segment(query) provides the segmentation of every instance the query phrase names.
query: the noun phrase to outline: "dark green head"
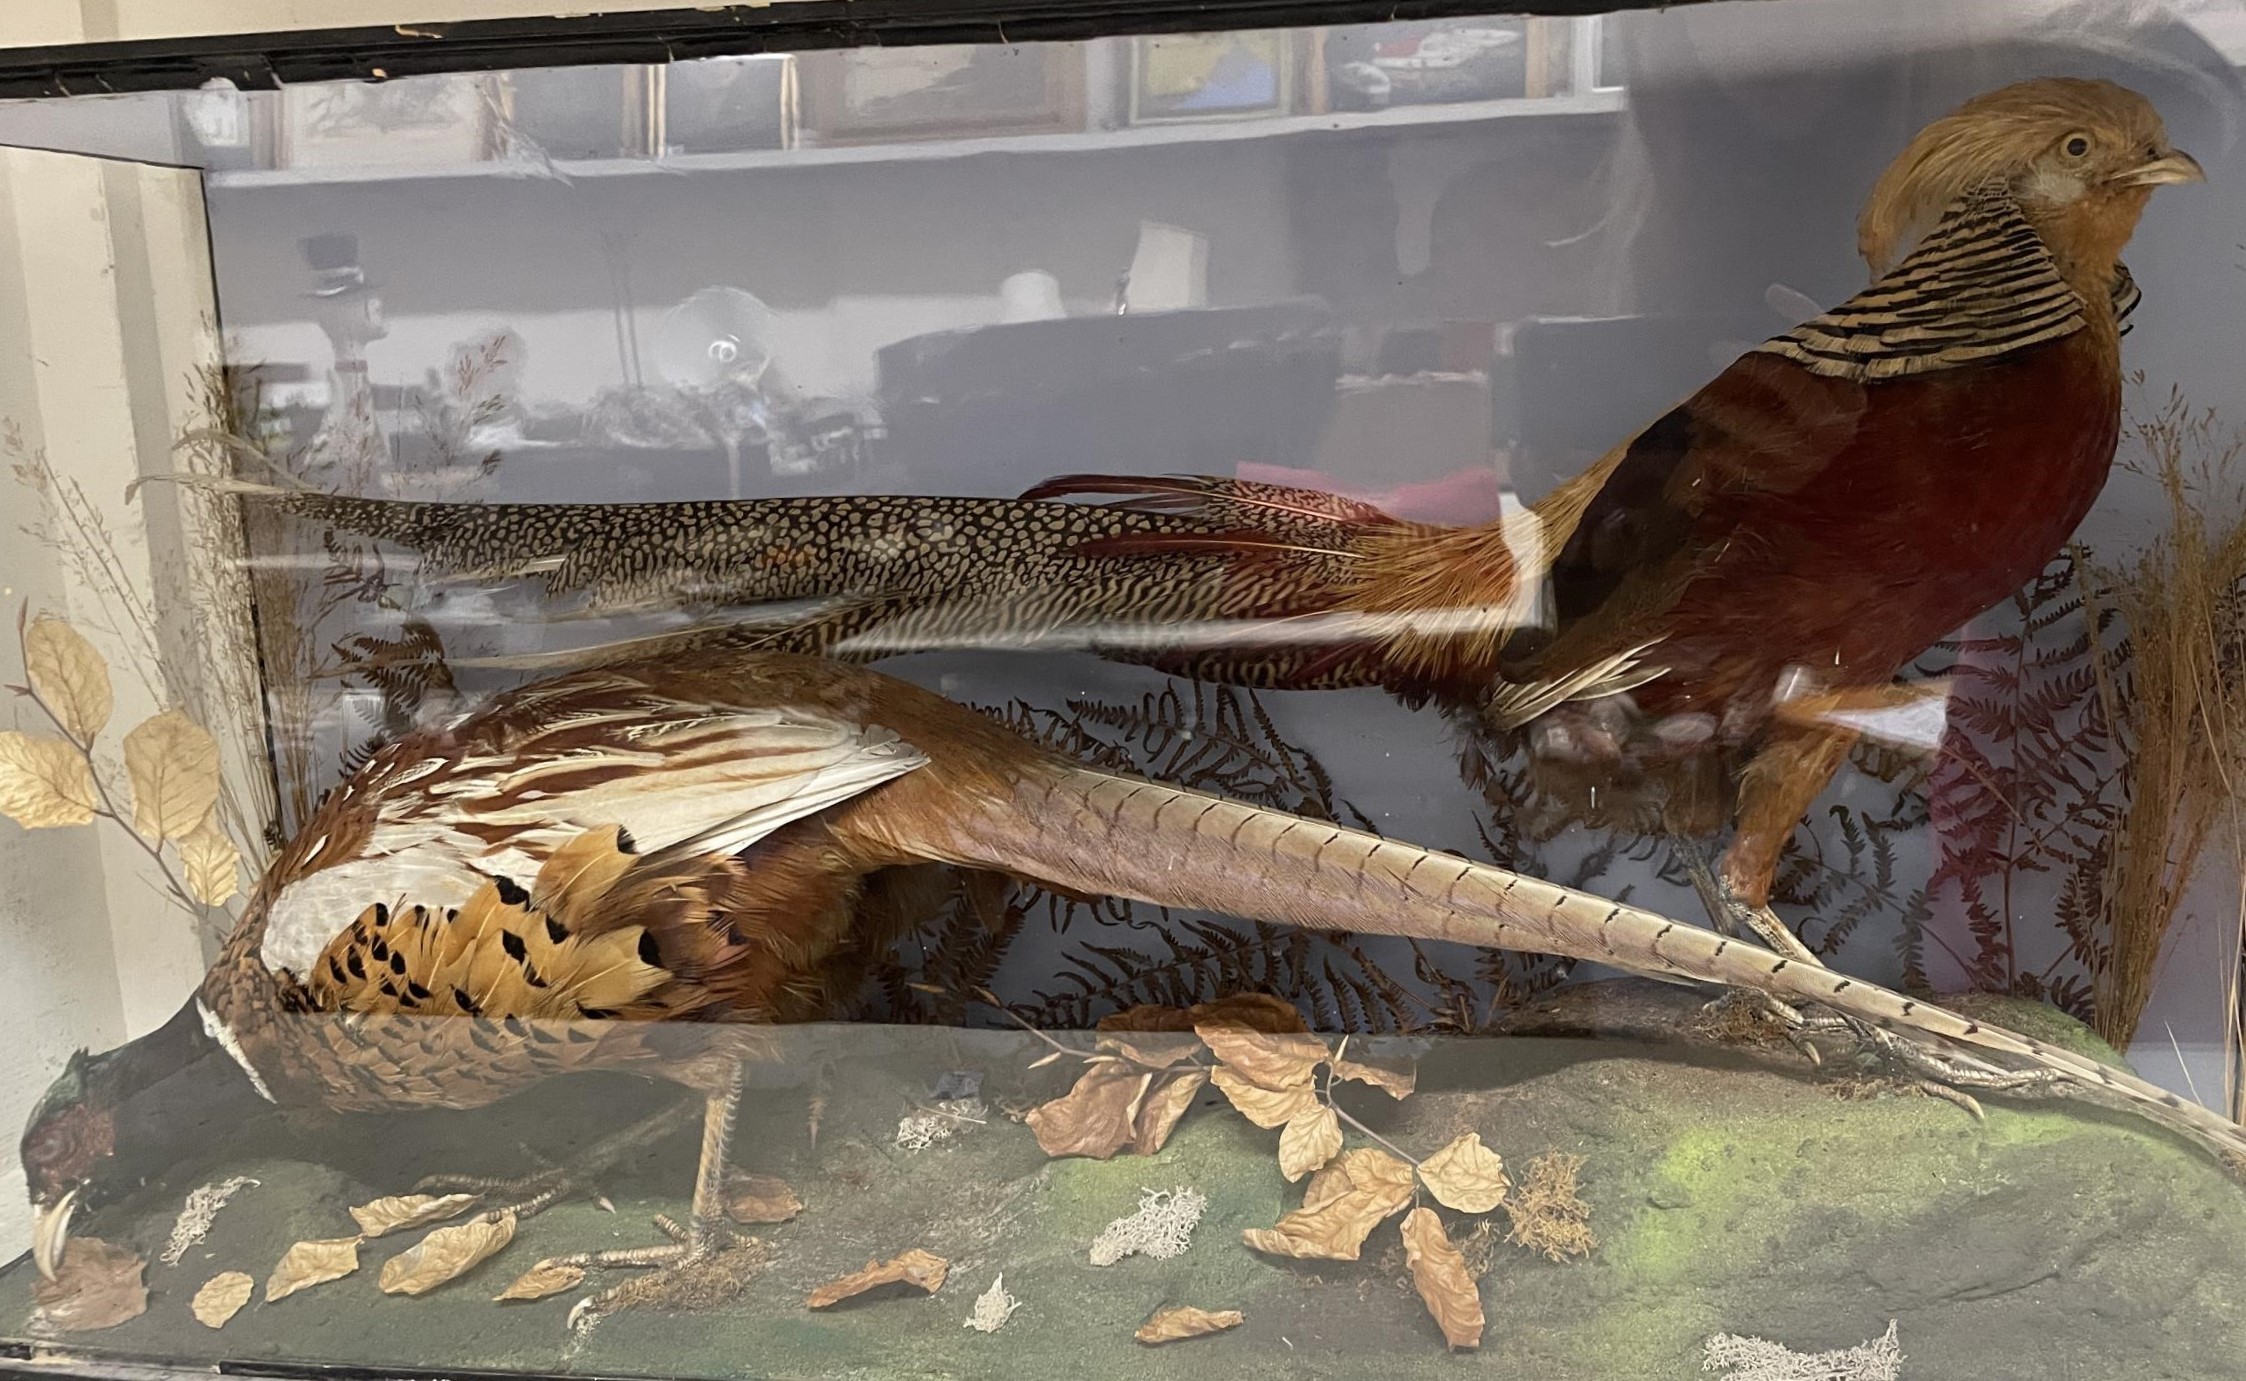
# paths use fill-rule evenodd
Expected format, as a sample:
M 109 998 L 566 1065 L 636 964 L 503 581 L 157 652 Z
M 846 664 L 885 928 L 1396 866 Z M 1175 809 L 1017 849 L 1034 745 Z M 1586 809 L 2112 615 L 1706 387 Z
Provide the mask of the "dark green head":
M 207 1022 L 199 1001 L 192 1000 L 159 1029 L 104 1054 L 75 1053 L 34 1110 L 21 1140 L 21 1157 L 37 1218 L 33 1255 L 42 1271 L 50 1275 L 60 1260 L 73 1212 L 118 1196 L 206 1150 L 267 1104 L 244 1066 L 213 1033 L 217 1023 Z

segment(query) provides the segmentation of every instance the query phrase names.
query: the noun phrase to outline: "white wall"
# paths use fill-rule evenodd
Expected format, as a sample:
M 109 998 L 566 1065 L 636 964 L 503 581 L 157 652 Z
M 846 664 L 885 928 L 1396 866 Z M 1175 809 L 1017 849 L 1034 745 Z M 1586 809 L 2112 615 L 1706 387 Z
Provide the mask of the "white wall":
M 177 570 L 184 540 L 175 497 L 125 505 L 124 489 L 133 476 L 172 468 L 171 441 L 190 421 L 188 386 L 196 367 L 216 360 L 212 293 L 199 183 L 192 173 L 57 154 L 0 149 L 0 341 L 0 413 L 31 451 L 43 451 L 82 491 L 114 538 L 114 576 L 157 613 L 156 658 L 138 652 L 147 641 L 114 633 L 118 611 L 61 551 L 20 530 L 34 518 L 32 495 L 3 474 L 5 523 L 0 523 L 0 583 L 9 630 L 20 607 L 64 616 L 87 635 L 112 666 L 115 709 L 98 764 L 107 780 L 118 780 L 114 745 L 127 729 L 181 699 L 168 664 L 180 638 L 210 636 L 180 611 Z M 105 1048 L 159 1025 L 186 999 L 208 960 L 194 917 L 164 901 L 145 855 L 108 822 L 32 832 L 0 819 L 0 1121 L 8 1140 L 74 1047 Z M 19 1165 L 0 1156 L 0 1258 L 12 1253 L 27 1235 Z M 10 696 L 0 726 L 41 729 Z M 21 674 L 15 648 L 0 641 L 0 670 L 11 682 Z

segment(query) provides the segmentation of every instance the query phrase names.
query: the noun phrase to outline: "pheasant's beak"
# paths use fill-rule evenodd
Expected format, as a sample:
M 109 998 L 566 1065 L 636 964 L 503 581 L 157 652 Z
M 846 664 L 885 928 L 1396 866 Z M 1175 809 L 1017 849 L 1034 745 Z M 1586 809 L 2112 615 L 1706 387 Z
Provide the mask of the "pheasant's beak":
M 2149 186 L 2198 182 L 2206 181 L 2203 168 L 2193 156 L 2179 150 L 2171 150 L 2164 154 L 2116 174 L 2109 181 L 2122 186 Z
M 67 1243 L 70 1221 L 81 1192 L 80 1188 L 73 1188 L 53 1205 L 41 1210 L 35 1223 L 31 1250 L 33 1261 L 40 1275 L 51 1282 L 57 1280 Z

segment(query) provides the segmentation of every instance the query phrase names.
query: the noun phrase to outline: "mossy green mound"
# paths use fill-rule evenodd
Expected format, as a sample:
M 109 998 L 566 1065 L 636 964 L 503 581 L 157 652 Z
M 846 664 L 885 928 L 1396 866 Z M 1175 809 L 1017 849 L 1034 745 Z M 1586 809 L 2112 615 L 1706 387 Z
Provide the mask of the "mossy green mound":
M 680 1136 L 603 1180 L 616 1213 L 577 1201 L 525 1223 L 513 1246 L 463 1280 L 418 1300 L 381 1295 L 374 1275 L 415 1233 L 366 1243 L 359 1274 L 270 1305 L 256 1301 L 220 1332 L 201 1328 L 187 1313 L 193 1291 L 221 1269 L 264 1277 L 291 1240 L 349 1234 L 346 1207 L 439 1170 L 520 1171 L 526 1146 L 552 1158 L 654 1105 L 643 1086 L 594 1078 L 555 1085 L 500 1109 L 305 1129 L 203 1164 L 80 1227 L 156 1257 L 187 1189 L 218 1173 L 256 1176 L 179 1266 L 150 1264 L 151 1310 L 122 1328 L 40 1345 L 201 1365 L 219 1359 L 700 1377 L 1485 1377 L 1565 1381 L 1673 1381 L 1698 1374 L 1703 1341 L 1715 1331 L 1765 1335 L 1807 1352 L 1862 1343 L 1899 1319 L 1907 1378 L 2235 1378 L 2246 1349 L 2246 1193 L 2195 1149 L 2124 1116 L 2070 1104 L 1990 1104 L 1985 1122 L 1940 1099 L 1812 1080 L 1789 1055 L 1586 1035 L 1438 1041 L 1423 1063 L 1419 1090 L 1403 1103 L 1355 1085 L 1343 1105 L 1395 1145 L 1420 1156 L 1473 1129 L 1515 1169 L 1549 1149 L 1577 1155 L 1600 1246 L 1589 1260 L 1560 1265 L 1500 1243 L 1480 1284 L 1490 1327 L 1479 1354 L 1451 1356 L 1404 1278 L 1393 1225 L 1377 1230 L 1360 1263 L 1274 1262 L 1239 1243 L 1300 1199 L 1275 1168 L 1276 1133 L 1254 1129 L 1212 1094 L 1157 1157 L 1050 1161 L 1007 1115 L 1066 1087 L 1067 1068 L 1026 1069 L 1044 1048 L 1027 1035 L 874 1030 L 832 1033 L 821 1044 L 831 1071 L 815 1148 L 802 1087 L 752 1093 L 735 1160 L 789 1181 L 807 1205 L 794 1221 L 763 1230 L 772 1261 L 732 1306 L 699 1316 L 618 1315 L 578 1339 L 562 1323 L 577 1293 L 505 1307 L 489 1297 L 541 1255 L 655 1241 L 647 1216 L 680 1207 L 689 1186 L 693 1137 Z M 1210 1200 L 1190 1250 L 1176 1258 L 1089 1265 L 1089 1240 L 1151 1190 L 1186 1185 Z M 817 1283 L 916 1245 L 950 1259 L 953 1273 L 936 1297 L 887 1294 L 814 1315 L 801 1302 Z M 894 1145 L 895 1128 L 944 1069 L 982 1069 L 991 1120 L 919 1153 Z M 1227 1334 L 1148 1350 L 1130 1339 L 1147 1314 L 1170 1302 L 1244 1310 L 1247 1324 Z M 1603 1006 L 1639 1037 L 1691 1010 L 1689 1000 L 1617 986 Z M 1000 1271 L 1022 1307 L 995 1335 L 963 1327 L 974 1299 Z M 24 1337 L 30 1273 L 20 1262 L 0 1278 L 0 1330 Z M 1596 1028 L 1578 999 L 1567 1021 Z

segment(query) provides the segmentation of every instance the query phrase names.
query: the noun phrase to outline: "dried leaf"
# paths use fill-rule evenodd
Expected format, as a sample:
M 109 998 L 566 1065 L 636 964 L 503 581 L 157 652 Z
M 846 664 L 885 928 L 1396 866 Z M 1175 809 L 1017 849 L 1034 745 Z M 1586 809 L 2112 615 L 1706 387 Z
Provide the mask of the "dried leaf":
M 1117 1063 L 1103 1063 L 1089 1068 L 1065 1096 L 1034 1109 L 1025 1119 L 1048 1156 L 1082 1156 L 1106 1160 L 1136 1138 L 1135 1121 L 1141 1102 L 1156 1076 L 1148 1071 Z
M 105 660 L 82 635 L 61 618 L 43 615 L 31 623 L 23 635 L 23 657 L 30 687 L 78 743 L 89 744 L 109 721 L 113 706 L 111 682 Z
M 1232 995 L 1186 1008 L 1143 1004 L 1101 1018 L 1096 1027 L 1102 1033 L 1131 1032 L 1188 1033 L 1204 1023 L 1274 1033 L 1301 1033 L 1307 1029 L 1299 1012 L 1292 1004 L 1266 993 L 1251 992 Z
M 62 739 L 8 731 L 0 733 L 0 812 L 27 829 L 77 825 L 91 822 L 97 796 L 89 764 L 83 754 Z
M 358 1269 L 359 1238 L 301 1241 L 291 1246 L 266 1282 L 264 1299 L 271 1303 L 303 1289 L 350 1275 Z
M 499 1302 L 513 1302 L 537 1300 L 575 1288 L 586 1276 L 586 1268 L 549 1259 L 538 1263 L 520 1276 L 493 1299 Z
M 1451 1244 L 1434 1210 L 1422 1206 L 1406 1216 L 1401 1228 L 1407 1263 L 1415 1288 L 1441 1329 L 1450 1349 L 1478 1349 L 1486 1322 L 1478 1289 L 1459 1251 Z
M 1324 1043 L 1308 1035 L 1267 1033 L 1236 1024 L 1219 1022 L 1198 1024 L 1195 1031 L 1227 1067 L 1266 1089 L 1280 1090 L 1309 1085 L 1316 1066 L 1330 1058 Z
M 932 1294 L 940 1289 L 948 1269 L 947 1261 L 917 1247 L 885 1262 L 869 1261 L 864 1269 L 838 1278 L 815 1289 L 806 1299 L 807 1308 L 822 1309 L 884 1285 L 902 1283 Z
M 1314 1211 L 1351 1190 L 1353 1184 L 1348 1171 L 1339 1162 L 1330 1164 L 1313 1174 L 1306 1188 L 1301 1209 Z
M 192 1313 L 199 1322 L 212 1329 L 222 1328 L 251 1298 L 255 1288 L 254 1279 L 245 1272 L 231 1271 L 214 1276 L 199 1289 L 191 1303 Z
M 785 1182 L 775 1177 L 752 1174 L 735 1169 L 729 1172 L 725 1182 L 725 1212 L 733 1222 L 746 1225 L 783 1223 L 791 1219 L 802 1210 L 802 1202 Z
M 178 842 L 188 890 L 199 902 L 216 907 L 231 899 L 238 891 L 239 854 L 217 822 L 215 810 L 201 825 Z
M 1240 1325 L 1245 1316 L 1238 1310 L 1211 1311 L 1189 1306 L 1174 1306 L 1158 1310 L 1141 1325 L 1133 1337 L 1142 1344 L 1155 1345 L 1221 1332 Z
M 1281 1127 L 1317 1104 L 1313 1088 L 1307 1081 L 1292 1088 L 1277 1090 L 1266 1087 L 1241 1075 L 1227 1065 L 1214 1070 L 1212 1080 L 1238 1110 L 1256 1125 L 1267 1129 Z
M 138 725 L 124 740 L 124 759 L 134 798 L 134 829 L 149 841 L 182 839 L 197 828 L 211 812 L 219 787 L 217 747 L 210 734 L 179 710 L 167 710 Z
M 455 1216 L 475 1203 L 477 1195 L 461 1193 L 441 1197 L 421 1194 L 380 1198 L 366 1204 L 351 1207 L 349 1211 L 366 1238 L 378 1238 L 394 1232 L 422 1227 Z
M 1178 1071 L 1160 1082 L 1142 1101 L 1135 1123 L 1131 1149 L 1136 1155 L 1152 1155 L 1162 1148 L 1209 1078 L 1208 1072 L 1200 1069 Z
M 1410 1066 L 1342 1059 L 1336 1059 L 1331 1062 L 1334 1078 L 1372 1084 L 1388 1093 L 1392 1098 L 1400 1100 L 1413 1092 L 1416 1084 L 1416 1070 Z
M 516 1216 L 511 1209 L 481 1216 L 453 1226 L 436 1229 L 402 1253 L 384 1263 L 378 1280 L 384 1293 L 420 1295 L 461 1276 L 509 1244 L 516 1229 Z
M 1273 1255 L 1310 1259 L 1357 1260 L 1365 1239 L 1377 1225 L 1409 1204 L 1414 1191 L 1410 1164 L 1378 1148 L 1362 1148 L 1342 1155 L 1327 1174 L 1315 1180 L 1306 1195 L 1306 1207 L 1285 1214 L 1272 1229 L 1245 1229 L 1242 1240 L 1253 1249 Z M 1319 1196 L 1314 1206 L 1307 1206 L 1313 1193 Z
M 1278 1154 L 1280 1168 L 1285 1179 L 1293 1182 L 1326 1165 L 1341 1150 L 1342 1136 L 1336 1112 L 1325 1104 L 1315 1104 L 1286 1123 L 1280 1138 Z
M 1468 1132 L 1421 1162 L 1418 1175 L 1433 1196 L 1445 1206 L 1463 1213 L 1485 1213 L 1497 1208 L 1511 1188 L 1500 1157 L 1482 1145 L 1478 1133 Z
M 143 1276 L 145 1261 L 127 1248 L 90 1237 L 69 1237 L 54 1281 L 38 1280 L 33 1293 L 41 1321 L 55 1329 L 75 1332 L 105 1329 L 128 1321 L 146 1312 L 148 1296 Z
M 1198 1037 L 1190 1033 L 1179 1034 L 1150 1032 L 1103 1036 L 1096 1041 L 1097 1050 L 1118 1055 L 1148 1069 L 1166 1069 L 1189 1060 L 1204 1047 Z

